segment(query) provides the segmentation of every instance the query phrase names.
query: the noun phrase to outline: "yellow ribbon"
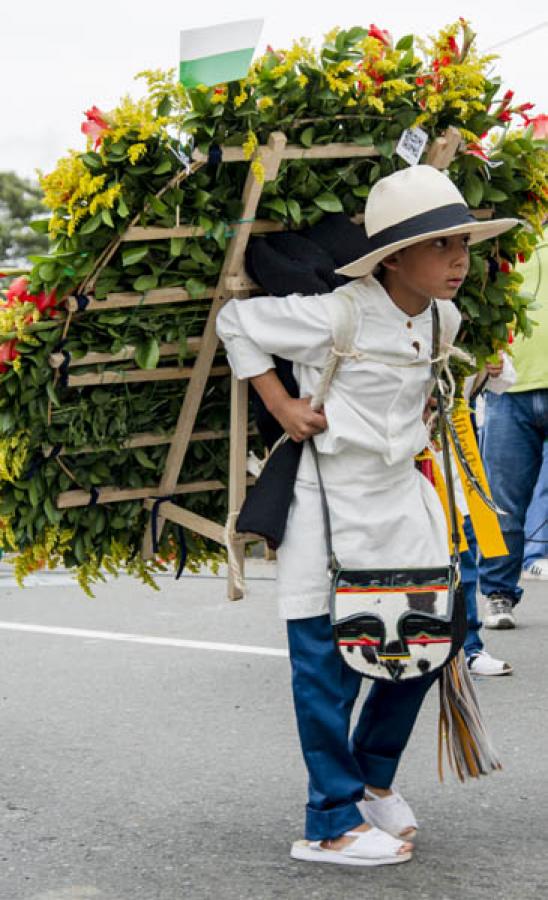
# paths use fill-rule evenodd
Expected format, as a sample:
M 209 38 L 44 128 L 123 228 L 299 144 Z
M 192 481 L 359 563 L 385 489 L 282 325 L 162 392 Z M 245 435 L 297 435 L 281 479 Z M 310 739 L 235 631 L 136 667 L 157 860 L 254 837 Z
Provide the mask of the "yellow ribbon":
M 420 462 L 427 459 L 430 462 L 432 474 L 434 481 L 434 487 L 436 491 L 444 512 L 446 521 L 449 548 L 451 549 L 452 543 L 452 530 L 447 489 L 445 480 L 433 454 L 427 447 L 422 453 L 417 455 L 415 459 Z M 459 542 L 458 551 L 462 553 L 469 549 L 463 527 L 463 516 L 458 508 L 456 510 L 459 535 Z
M 508 555 L 508 550 L 500 526 L 497 514 L 487 507 L 468 479 L 459 460 L 453 440 L 450 434 L 450 444 L 453 451 L 472 523 L 479 547 L 483 556 L 487 558 Z M 471 470 L 487 496 L 491 495 L 471 421 L 469 408 L 461 401 L 456 401 L 454 409 L 451 415 L 452 421 L 464 454 Z

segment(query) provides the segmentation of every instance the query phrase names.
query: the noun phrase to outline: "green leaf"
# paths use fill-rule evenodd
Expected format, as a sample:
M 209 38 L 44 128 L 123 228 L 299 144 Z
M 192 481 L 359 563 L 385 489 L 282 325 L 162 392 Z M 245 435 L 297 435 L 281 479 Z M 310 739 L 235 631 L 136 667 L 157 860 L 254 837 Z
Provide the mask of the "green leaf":
M 181 255 L 183 249 L 184 243 L 184 238 L 171 237 L 170 242 L 170 256 L 177 257 Z
M 147 256 L 149 248 L 146 246 L 133 247 L 122 250 L 122 263 L 124 267 L 132 265 L 139 262 Z
M 46 381 L 46 389 L 48 396 L 52 403 L 55 407 L 59 408 L 61 405 L 54 386 L 52 381 Z
M 192 298 L 195 299 L 202 297 L 207 290 L 207 286 L 201 281 L 197 279 L 191 278 L 185 282 L 185 288 Z
M 83 154 L 80 158 L 86 167 L 94 170 L 98 170 L 103 168 L 103 162 L 101 158 L 98 153 L 92 152 L 88 152 Z
M 380 155 L 385 158 L 390 158 L 393 154 L 393 140 L 383 140 L 385 141 L 376 142 L 375 145 Z
M 300 136 L 300 141 L 304 146 L 308 148 L 312 146 L 315 132 L 315 127 L 311 126 L 303 130 Z
M 119 217 L 126 218 L 129 214 L 129 210 L 125 201 L 121 195 L 118 202 L 117 210 Z
M 287 207 L 285 202 L 282 198 L 278 197 L 273 197 L 264 202 L 263 204 L 266 208 L 271 209 L 285 217 L 287 211 Z
M 43 509 L 45 513 L 47 518 L 51 524 L 57 524 L 61 520 L 62 516 L 62 512 L 54 507 L 52 501 L 50 497 L 46 495 L 43 502 Z
M 156 471 L 157 466 L 150 460 L 146 453 L 142 449 L 138 448 L 134 452 L 135 457 L 137 461 L 142 467 Z
M 84 235 L 92 233 L 98 229 L 102 223 L 102 219 L 101 212 L 95 214 L 92 218 L 85 222 L 83 226 L 79 229 L 79 233 Z
M 479 177 L 473 174 L 467 176 L 464 183 L 463 192 L 467 203 L 473 208 L 478 207 L 483 197 L 483 184 Z
M 172 167 L 170 159 L 165 159 L 158 164 L 153 170 L 153 174 L 156 175 L 167 174 L 165 173 L 171 172 Z
M 135 291 L 142 292 L 154 289 L 158 286 L 158 276 L 154 274 L 140 275 L 133 283 L 133 287 Z
M 169 96 L 166 94 L 162 99 L 159 104 L 157 108 L 157 113 L 159 117 L 163 117 L 168 115 L 171 110 L 171 102 Z
M 352 193 L 356 196 L 360 198 L 364 198 L 368 196 L 370 191 L 370 185 L 358 185 L 352 189 Z
M 108 227 L 114 228 L 114 223 L 109 209 L 103 209 L 101 213 L 102 220 Z
M 410 34 L 402 37 L 397 43 L 395 49 L 400 50 L 407 51 L 413 47 L 414 39 L 414 34 Z
M 295 224 L 299 225 L 301 221 L 301 209 L 300 205 L 296 200 L 292 199 L 287 199 L 287 208 L 290 215 Z
M 48 230 L 49 220 L 50 219 L 47 218 L 43 219 L 36 219 L 29 223 L 30 227 L 35 233 L 42 234 L 47 234 Z
M 323 193 L 314 198 L 313 202 L 323 211 L 331 213 L 343 212 L 343 207 L 341 202 L 335 194 L 329 193 Z
M 508 199 L 508 195 L 504 192 L 499 189 L 495 188 L 489 184 L 485 184 L 483 190 L 483 195 L 484 199 L 495 202 L 500 202 L 504 201 Z
M 356 136 L 353 141 L 360 146 L 372 146 L 374 142 L 373 137 L 371 133 L 365 133 Z
M 135 354 L 135 361 L 138 367 L 142 369 L 154 369 L 156 368 L 160 358 L 159 345 L 155 337 L 149 337 L 148 339 L 137 346 Z
M 201 265 L 211 266 L 213 262 L 212 258 L 207 254 L 206 254 L 198 243 L 193 243 L 190 249 L 190 255 L 193 261 Z
M 41 279 L 46 282 L 51 282 L 55 279 L 57 271 L 57 266 L 53 262 L 49 262 L 43 264 L 39 266 L 38 273 Z

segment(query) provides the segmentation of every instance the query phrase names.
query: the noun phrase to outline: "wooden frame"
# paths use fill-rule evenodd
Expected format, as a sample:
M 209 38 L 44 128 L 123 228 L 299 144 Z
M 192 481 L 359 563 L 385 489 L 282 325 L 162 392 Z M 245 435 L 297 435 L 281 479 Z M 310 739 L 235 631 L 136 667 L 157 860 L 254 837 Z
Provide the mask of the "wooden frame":
M 213 440 L 230 436 L 228 496 L 229 516 L 234 517 L 244 500 L 247 485 L 253 482 L 246 474 L 248 425 L 247 414 L 247 383 L 231 377 L 230 432 L 193 431 L 208 378 L 228 374 L 228 366 L 214 364 L 218 343 L 215 328 L 217 314 L 228 298 L 251 296 L 261 291 L 247 275 L 244 265 L 245 252 L 250 235 L 284 230 L 284 223 L 255 219 L 263 187 L 255 177 L 250 166 L 243 190 L 241 221 L 230 226 L 233 231 L 216 286 L 209 288 L 197 299 L 180 287 L 154 289 L 143 294 L 127 292 L 111 293 L 102 301 L 88 295 L 85 312 L 205 300 L 210 307 L 202 337 L 189 339 L 188 346 L 195 360 L 192 366 L 168 366 L 155 370 L 115 369 L 78 375 L 68 373 L 68 387 L 143 381 L 185 379 L 188 384 L 174 433 L 170 436 L 150 434 L 132 435 L 123 446 L 127 449 L 170 444 L 160 485 L 136 489 L 121 489 L 111 486 L 100 487 L 97 502 L 107 503 L 141 499 L 150 511 L 158 498 L 164 497 L 157 520 L 158 539 L 167 521 L 175 522 L 223 545 L 226 539 L 224 527 L 175 504 L 169 499 L 172 495 L 224 489 L 226 485 L 219 480 L 177 483 L 189 445 L 194 440 Z M 379 155 L 376 148 L 342 143 L 307 148 L 288 144 L 284 133 L 274 131 L 253 157 L 262 161 L 267 182 L 276 178 L 282 160 L 293 159 L 311 160 L 365 158 Z M 204 228 L 177 224 L 172 228 L 136 226 L 135 219 L 117 242 L 117 246 L 129 241 L 164 240 L 174 237 L 197 238 L 205 236 Z M 449 165 L 462 141 L 458 129 L 450 128 L 429 147 L 426 162 L 442 170 Z M 116 354 L 89 353 L 68 363 L 69 368 L 93 365 L 117 365 L 134 359 L 136 348 L 128 346 Z M 87 490 L 64 491 L 57 499 L 59 509 L 87 505 L 93 499 Z M 222 163 L 241 162 L 245 159 L 242 147 L 222 147 Z M 152 557 L 152 526 L 150 518 L 143 538 L 142 553 L 145 559 Z M 259 539 L 252 535 L 237 536 L 237 557 L 243 569 L 245 542 Z M 178 344 L 163 344 L 159 355 L 164 358 L 178 355 Z M 195 149 L 192 166 L 197 169 L 207 161 L 207 155 Z M 63 353 L 50 356 L 50 365 L 59 370 L 67 358 Z M 229 599 L 238 599 L 242 595 L 229 575 L 228 593 Z M 72 296 L 66 303 L 71 314 L 83 310 L 77 298 Z M 60 454 L 100 452 L 97 448 L 85 447 L 73 452 L 61 447 Z M 356 216 L 354 221 L 363 221 L 363 216 Z M 44 448 L 45 456 L 53 448 Z

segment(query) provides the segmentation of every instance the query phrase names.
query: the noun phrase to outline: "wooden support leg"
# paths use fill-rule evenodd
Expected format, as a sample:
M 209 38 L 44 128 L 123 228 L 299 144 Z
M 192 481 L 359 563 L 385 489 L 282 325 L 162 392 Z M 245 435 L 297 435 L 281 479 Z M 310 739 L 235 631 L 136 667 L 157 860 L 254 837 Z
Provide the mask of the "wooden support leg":
M 228 502 L 229 516 L 237 514 L 245 498 L 246 488 L 246 477 L 248 416 L 247 412 L 248 388 L 247 382 L 237 380 L 233 376 L 231 386 L 230 448 L 229 471 L 229 491 Z M 240 599 L 243 595 L 242 591 L 238 588 L 229 570 L 228 589 L 228 599 L 233 600 Z M 237 544 L 237 560 L 242 572 L 244 567 L 245 543 L 240 540 Z

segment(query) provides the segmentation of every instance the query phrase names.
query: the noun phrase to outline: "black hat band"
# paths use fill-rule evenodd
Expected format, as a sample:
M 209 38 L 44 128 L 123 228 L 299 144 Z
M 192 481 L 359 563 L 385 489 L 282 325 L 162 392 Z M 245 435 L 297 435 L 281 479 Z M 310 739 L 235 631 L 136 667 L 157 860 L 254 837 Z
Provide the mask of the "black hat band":
M 368 243 L 367 254 L 407 239 L 468 224 L 477 224 L 477 221 L 465 204 L 455 203 L 433 209 L 409 218 L 397 224 L 384 229 L 378 232 L 371 237 L 367 237 Z

